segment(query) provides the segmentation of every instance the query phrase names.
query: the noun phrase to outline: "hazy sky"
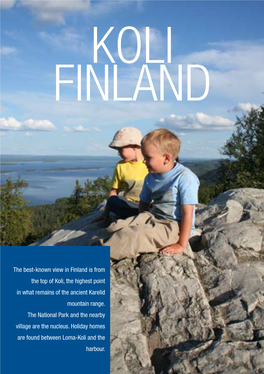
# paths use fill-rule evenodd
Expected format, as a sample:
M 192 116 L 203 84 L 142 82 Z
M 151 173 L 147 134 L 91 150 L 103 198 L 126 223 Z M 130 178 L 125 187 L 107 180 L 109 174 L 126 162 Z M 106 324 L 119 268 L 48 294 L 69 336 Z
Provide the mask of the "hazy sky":
M 182 140 L 181 157 L 219 158 L 219 149 L 230 136 L 237 116 L 241 116 L 252 106 L 256 107 L 264 103 L 264 1 L 195 1 L 104 1 L 2 0 L 1 21 L 1 142 L 2 154 L 60 155 L 116 155 L 108 146 L 115 132 L 120 128 L 126 126 L 138 127 L 144 134 L 158 127 L 166 127 L 176 132 Z M 210 87 L 207 97 L 201 101 L 187 101 L 187 64 L 200 64 L 209 71 Z M 176 89 L 178 89 L 178 64 L 182 65 L 183 74 L 182 85 L 182 101 L 177 100 L 167 80 L 165 79 L 164 101 L 160 101 L 160 63 L 146 63 L 146 27 L 150 27 L 150 59 L 163 60 Z M 158 100 L 154 102 L 152 90 L 138 91 L 137 101 L 113 101 L 114 64 L 116 65 L 118 97 L 133 97 L 143 64 L 148 66 L 151 81 Z M 91 65 L 104 90 L 105 64 L 109 70 L 109 101 L 103 100 L 98 88 L 91 76 L 91 100 L 86 101 L 86 65 Z M 98 62 L 94 63 L 93 44 L 94 26 L 98 31 L 98 43 L 111 27 L 115 27 L 104 42 L 116 64 L 112 63 L 102 47 L 98 50 Z M 197 98 L 203 94 L 205 87 L 205 78 L 201 69 L 192 75 L 192 95 Z M 137 28 L 141 46 L 137 45 L 136 33 L 131 30 L 124 31 L 121 41 L 123 58 L 130 61 L 140 52 L 139 57 L 135 63 L 127 64 L 120 59 L 117 46 L 119 32 L 126 26 Z M 75 68 L 61 69 L 61 79 L 73 80 L 73 84 L 60 84 L 60 101 L 56 101 L 56 64 L 72 64 Z M 77 64 L 81 65 L 81 101 L 77 101 Z M 167 27 L 171 27 L 171 63 L 167 63 Z M 145 69 L 140 87 L 151 87 Z

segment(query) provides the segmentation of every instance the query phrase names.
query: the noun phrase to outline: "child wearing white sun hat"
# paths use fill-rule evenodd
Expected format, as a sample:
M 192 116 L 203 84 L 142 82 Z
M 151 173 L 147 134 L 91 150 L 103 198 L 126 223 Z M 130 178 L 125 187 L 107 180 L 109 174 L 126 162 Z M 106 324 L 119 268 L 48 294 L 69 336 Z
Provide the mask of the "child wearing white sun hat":
M 112 180 L 112 187 L 109 193 L 107 203 L 104 214 L 104 220 L 106 220 L 110 212 L 115 213 L 120 218 L 124 219 L 138 214 L 139 202 L 139 197 L 145 177 L 148 173 L 147 167 L 143 162 L 143 156 L 141 152 L 141 146 L 142 134 L 137 128 L 131 127 L 125 127 L 116 132 L 112 141 L 109 145 L 109 147 L 117 150 L 119 156 L 123 159 L 117 163 Z M 123 196 L 118 194 L 123 190 Z

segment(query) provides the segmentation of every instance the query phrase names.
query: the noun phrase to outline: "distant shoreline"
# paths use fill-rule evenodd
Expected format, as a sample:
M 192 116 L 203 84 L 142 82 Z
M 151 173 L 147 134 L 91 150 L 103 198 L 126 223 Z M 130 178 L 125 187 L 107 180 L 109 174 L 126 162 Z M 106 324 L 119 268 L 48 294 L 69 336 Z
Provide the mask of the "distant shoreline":
M 99 170 L 104 168 L 101 167 L 79 167 L 75 168 L 58 168 L 50 169 L 46 169 L 42 170 L 45 172 L 54 171 L 65 171 L 82 170 Z M 33 171 L 32 169 L 31 171 Z
M 35 162 L 45 160 L 45 162 L 58 162 L 58 161 L 67 159 L 68 160 L 74 160 L 78 161 L 83 160 L 94 160 L 98 158 L 99 159 L 120 160 L 120 157 L 116 156 L 99 156 L 79 155 L 75 155 L 71 156 L 67 155 L 22 155 L 4 154 L 0 154 L 0 161 L 2 165 L 10 165 L 11 162 L 25 162 L 34 160 Z M 182 160 L 186 162 L 189 161 L 217 161 L 222 159 L 220 157 L 216 158 L 200 158 L 184 157 L 180 157 L 180 160 Z M 10 157 L 10 162 L 5 160 Z M 17 158 L 18 160 L 16 161 L 13 160 Z
M 25 181 L 28 185 L 22 192 L 22 197 L 30 202 L 30 206 L 49 205 L 54 203 L 58 198 L 71 196 L 76 186 L 76 179 L 83 186 L 88 180 L 93 181 L 100 177 L 103 178 L 107 175 L 111 177 L 115 167 L 120 158 L 118 157 L 69 157 L 71 156 L 63 157 L 62 156 L 56 157 L 31 156 L 25 157 L 11 156 L 6 156 L 1 158 L 5 165 L 1 164 L 1 185 L 5 184 L 8 177 L 13 183 L 19 178 Z M 218 169 L 220 165 L 220 160 L 181 158 L 180 162 L 192 170 L 200 179 L 201 185 L 209 186 L 218 181 Z M 9 165 L 6 161 L 10 161 Z

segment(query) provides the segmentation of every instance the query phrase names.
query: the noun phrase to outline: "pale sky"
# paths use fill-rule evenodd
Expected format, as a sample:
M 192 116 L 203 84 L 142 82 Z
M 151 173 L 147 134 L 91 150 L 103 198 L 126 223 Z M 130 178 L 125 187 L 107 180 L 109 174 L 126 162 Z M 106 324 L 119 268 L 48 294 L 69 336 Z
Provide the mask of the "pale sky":
M 236 119 L 252 107 L 256 108 L 264 102 L 264 26 L 263 21 L 264 1 L 195 1 L 104 1 L 2 0 L 1 19 L 1 144 L 2 154 L 43 155 L 116 155 L 108 146 L 115 132 L 122 127 L 131 126 L 139 128 L 144 135 L 155 128 L 164 127 L 174 131 L 182 140 L 181 157 L 196 158 L 220 158 L 219 150 L 232 133 Z M 200 101 L 187 101 L 187 64 L 203 65 L 209 73 L 210 85 L 207 97 Z M 149 52 L 152 60 L 163 60 L 173 82 L 178 90 L 178 65 L 182 64 L 182 101 L 177 100 L 167 80 L 165 78 L 164 101 L 160 101 L 160 63 L 146 63 L 146 27 L 150 28 Z M 114 64 L 117 70 L 117 87 L 118 97 L 133 97 L 144 64 L 148 66 L 153 89 L 138 91 L 137 101 L 114 101 Z M 109 74 L 109 100 L 105 102 L 91 77 L 91 101 L 86 101 L 86 65 L 91 65 L 103 89 L 105 77 L 104 68 L 108 64 Z M 112 62 L 102 46 L 98 51 L 98 62 L 94 63 L 93 43 L 94 27 L 98 29 L 98 43 L 110 28 L 115 27 L 104 42 L 114 62 Z M 205 87 L 205 75 L 197 69 L 192 78 L 192 95 L 197 98 L 203 94 Z M 61 70 L 61 79 L 72 80 L 73 84 L 61 84 L 60 89 L 60 101 L 56 101 L 56 64 L 69 64 L 75 67 Z M 130 64 L 122 61 L 118 52 L 118 36 L 122 29 L 129 26 L 137 30 L 137 34 L 132 30 L 124 31 L 121 41 L 121 49 L 124 59 L 131 61 L 138 54 L 138 60 Z M 81 65 L 81 101 L 77 101 L 77 65 Z M 171 63 L 167 62 L 167 27 L 171 27 Z M 140 87 L 150 87 L 150 82 L 145 70 Z M 153 97 L 153 90 L 157 97 L 157 102 Z

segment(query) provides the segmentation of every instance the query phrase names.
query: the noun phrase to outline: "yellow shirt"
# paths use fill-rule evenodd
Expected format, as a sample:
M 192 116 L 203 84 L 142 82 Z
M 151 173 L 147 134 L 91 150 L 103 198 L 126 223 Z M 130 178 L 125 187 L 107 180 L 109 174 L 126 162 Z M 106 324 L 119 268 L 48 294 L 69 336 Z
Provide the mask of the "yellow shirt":
M 128 200 L 133 201 L 140 201 L 139 196 L 142 189 L 145 177 L 148 173 L 147 167 L 142 160 L 138 161 L 131 161 L 127 162 L 123 161 L 118 162 L 115 169 L 112 181 L 112 189 L 124 190 L 124 195 Z

